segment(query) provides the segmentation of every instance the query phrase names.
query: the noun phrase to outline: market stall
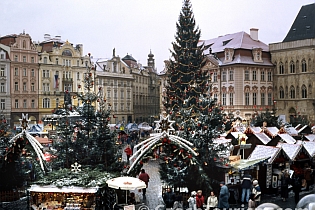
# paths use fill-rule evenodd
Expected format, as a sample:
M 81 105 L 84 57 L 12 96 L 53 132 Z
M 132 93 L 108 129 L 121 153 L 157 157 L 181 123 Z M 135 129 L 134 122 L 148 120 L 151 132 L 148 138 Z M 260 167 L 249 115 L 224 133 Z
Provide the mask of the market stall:
M 95 195 L 98 190 L 98 187 L 84 188 L 80 187 L 68 186 L 61 187 L 59 188 L 55 186 L 50 185 L 46 186 L 32 185 L 29 190 L 30 194 L 30 205 L 32 210 L 43 210 L 41 209 L 50 210 L 54 209 L 63 210 L 95 210 Z

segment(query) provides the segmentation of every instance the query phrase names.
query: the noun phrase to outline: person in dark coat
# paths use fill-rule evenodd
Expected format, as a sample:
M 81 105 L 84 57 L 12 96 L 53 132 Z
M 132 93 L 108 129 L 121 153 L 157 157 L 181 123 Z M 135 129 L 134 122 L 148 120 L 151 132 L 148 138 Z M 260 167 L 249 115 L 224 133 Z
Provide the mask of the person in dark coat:
M 301 191 L 302 185 L 302 181 L 301 177 L 295 174 L 294 175 L 292 181 L 293 191 L 295 195 L 295 203 L 297 204 L 299 201 L 299 194 Z
M 168 188 L 166 193 L 163 196 L 163 198 L 166 208 L 172 208 L 174 204 L 175 200 L 175 194 L 173 193 L 171 188 Z
M 252 182 L 252 176 L 247 172 L 246 171 L 242 179 L 242 183 L 241 187 L 242 189 L 242 193 L 241 202 L 244 203 L 248 203 L 250 194 L 251 194 Z M 245 197 L 246 195 L 246 199 Z
M 289 173 L 285 170 L 281 177 L 281 196 L 284 202 L 285 201 L 286 201 L 288 197 L 289 190 L 288 187 L 290 183 L 290 180 Z
M 228 209 L 229 207 L 229 201 L 228 203 L 229 196 L 229 192 L 228 187 L 224 184 L 226 183 L 222 181 L 221 183 L 220 181 L 220 188 L 221 186 L 219 197 L 218 208 L 223 209 Z

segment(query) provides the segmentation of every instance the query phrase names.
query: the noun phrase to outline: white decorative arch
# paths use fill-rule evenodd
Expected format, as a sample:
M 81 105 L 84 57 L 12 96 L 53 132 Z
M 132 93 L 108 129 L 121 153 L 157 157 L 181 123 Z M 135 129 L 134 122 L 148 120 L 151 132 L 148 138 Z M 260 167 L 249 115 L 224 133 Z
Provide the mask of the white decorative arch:
M 136 158 L 134 162 L 132 164 L 127 172 L 128 175 L 130 172 L 142 157 L 149 151 L 158 143 L 163 139 L 166 138 L 180 146 L 180 147 L 185 148 L 189 151 L 195 156 L 198 156 L 198 153 L 197 153 L 190 147 L 194 145 L 190 142 L 182 138 L 175 135 L 170 134 L 170 131 L 175 131 L 175 129 L 171 125 L 175 122 L 170 120 L 169 119 L 169 115 L 166 116 L 160 115 L 160 119 L 159 121 L 155 121 L 157 124 L 155 130 L 157 133 L 153 136 L 136 145 L 135 144 L 135 148 L 140 147 L 130 158 L 131 159 Z

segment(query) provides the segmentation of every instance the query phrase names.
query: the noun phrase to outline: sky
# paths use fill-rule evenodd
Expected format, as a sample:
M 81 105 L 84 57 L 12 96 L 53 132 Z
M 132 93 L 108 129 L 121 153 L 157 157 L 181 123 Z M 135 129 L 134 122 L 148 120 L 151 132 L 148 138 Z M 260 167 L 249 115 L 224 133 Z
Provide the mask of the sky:
M 65 0 L 0 0 L 0 36 L 12 34 L 21 34 L 23 30 L 31 36 L 33 41 L 44 41 L 44 34 L 49 34 L 53 37 L 60 36 L 63 41 L 67 40 L 75 45 L 83 44 L 83 55 L 90 53 L 95 58 L 111 58 L 114 47 L 117 56 L 123 57 L 128 54 L 132 56 L 143 65 L 147 65 L 147 61 L 150 50 L 154 55 L 156 66 L 158 73 L 164 69 L 164 61 L 170 58 L 171 43 L 175 41 L 176 26 L 183 2 L 182 0 Z M 259 28 L 259 40 L 267 44 L 280 42 L 284 39 L 300 9 L 304 5 L 315 3 L 315 0 L 191 0 L 192 7 L 197 25 L 201 31 L 201 39 L 205 40 L 242 31 L 249 33 L 250 28 Z

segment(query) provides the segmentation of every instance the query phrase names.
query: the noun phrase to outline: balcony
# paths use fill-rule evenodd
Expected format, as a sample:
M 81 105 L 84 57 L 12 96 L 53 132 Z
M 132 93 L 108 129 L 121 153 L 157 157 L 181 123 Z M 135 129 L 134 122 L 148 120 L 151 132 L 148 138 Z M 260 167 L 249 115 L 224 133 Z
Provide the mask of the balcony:
M 65 82 L 73 82 L 73 78 L 62 78 L 62 81 Z

